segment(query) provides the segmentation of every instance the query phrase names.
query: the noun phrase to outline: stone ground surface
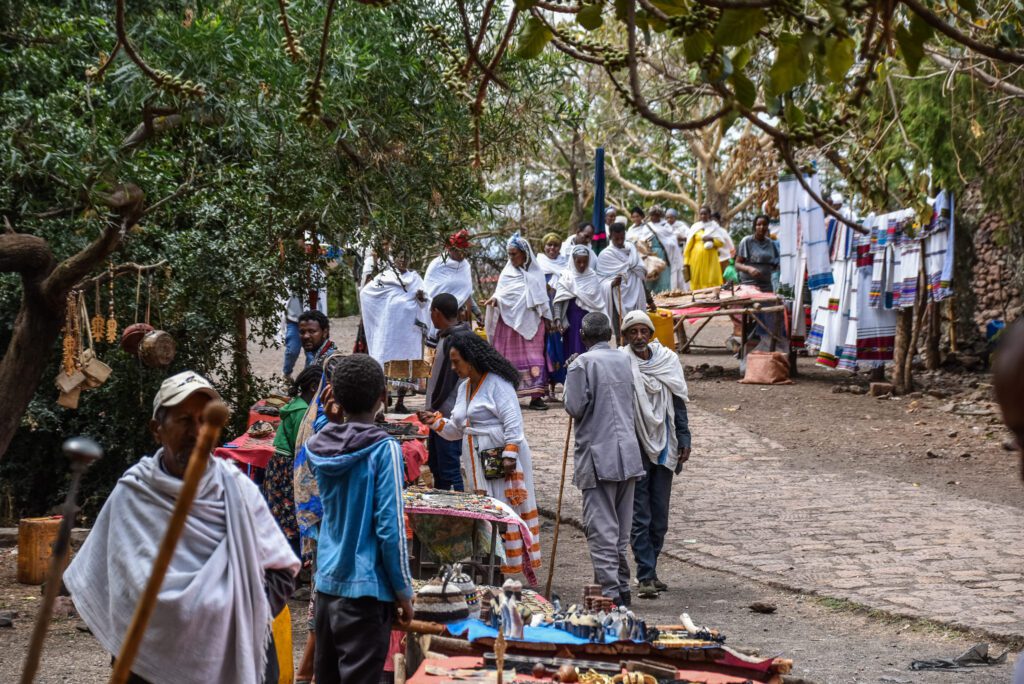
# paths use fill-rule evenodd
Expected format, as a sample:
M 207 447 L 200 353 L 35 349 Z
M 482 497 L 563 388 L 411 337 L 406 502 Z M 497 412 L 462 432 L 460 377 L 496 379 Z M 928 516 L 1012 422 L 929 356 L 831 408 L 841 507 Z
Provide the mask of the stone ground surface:
M 653 621 L 674 621 L 682 610 L 729 635 L 729 643 L 795 659 L 795 674 L 815 682 L 964 683 L 1009 681 L 1012 664 L 960 673 L 911 672 L 907 666 L 915 658 L 954 657 L 978 641 L 995 639 L 1019 647 L 1024 638 L 1024 548 L 1024 498 L 1015 461 L 998 446 L 1004 436 L 996 426 L 942 413 L 930 399 L 899 403 L 829 392 L 835 378 L 807 369 L 796 386 L 764 388 L 736 384 L 735 361 L 719 352 L 684 357 L 685 364 L 713 363 L 725 367 L 722 378 L 690 381 L 694 455 L 676 484 L 671 528 L 658 573 L 673 587 L 656 601 L 636 602 L 636 609 Z M 53 627 L 40 682 L 103 682 L 109 675 L 109 659 L 89 635 L 74 631 L 74 620 L 57 620 Z M 567 418 L 558 403 L 548 412 L 524 411 L 541 508 L 555 510 Z M 14 555 L 0 549 L 0 610 L 14 608 L 21 613 L 14 630 L 0 630 L 0 681 L 13 681 L 28 639 L 38 590 L 13 583 Z M 575 597 L 591 572 L 584 537 L 573 525 L 580 517 L 580 495 L 567 483 L 554 586 L 564 597 Z M 278 371 L 281 351 L 270 349 L 253 354 L 254 370 L 267 377 Z M 333 323 L 340 348 L 350 350 L 354 333 L 352 318 Z M 546 577 L 554 523 L 548 518 L 542 532 Z M 755 600 L 777 604 L 775 615 L 756 615 L 747 608 Z M 305 617 L 298 602 L 292 604 L 297 629 Z M 925 450 L 933 450 L 940 458 L 926 458 Z

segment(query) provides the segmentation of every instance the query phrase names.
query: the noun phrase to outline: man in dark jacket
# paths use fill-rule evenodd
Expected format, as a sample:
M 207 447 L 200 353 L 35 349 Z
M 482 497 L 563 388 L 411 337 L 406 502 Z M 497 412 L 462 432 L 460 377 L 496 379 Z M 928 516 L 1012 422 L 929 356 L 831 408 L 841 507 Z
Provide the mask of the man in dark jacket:
M 434 361 L 426 392 L 426 411 L 439 412 L 446 419 L 450 418 L 454 406 L 459 378 L 452 369 L 449 354 L 452 337 L 458 334 L 473 334 L 468 323 L 459 320 L 459 303 L 453 295 L 441 292 L 432 299 L 430 312 L 431 320 L 439 335 Z M 434 486 L 438 489 L 463 491 L 464 487 L 461 474 L 461 440 L 449 441 L 439 436 L 434 430 L 428 435 L 428 465 L 434 478 Z

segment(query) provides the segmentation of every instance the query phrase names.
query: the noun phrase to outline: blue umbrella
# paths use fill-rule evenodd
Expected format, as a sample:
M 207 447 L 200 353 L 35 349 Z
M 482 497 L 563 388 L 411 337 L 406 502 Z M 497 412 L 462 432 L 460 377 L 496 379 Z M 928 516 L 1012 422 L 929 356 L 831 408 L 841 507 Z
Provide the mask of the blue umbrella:
M 599 251 L 607 242 L 607 237 L 598 240 L 597 235 L 604 235 L 605 189 L 604 154 L 604 147 L 598 147 L 595 152 L 594 198 L 593 205 L 592 220 L 595 230 L 595 248 Z

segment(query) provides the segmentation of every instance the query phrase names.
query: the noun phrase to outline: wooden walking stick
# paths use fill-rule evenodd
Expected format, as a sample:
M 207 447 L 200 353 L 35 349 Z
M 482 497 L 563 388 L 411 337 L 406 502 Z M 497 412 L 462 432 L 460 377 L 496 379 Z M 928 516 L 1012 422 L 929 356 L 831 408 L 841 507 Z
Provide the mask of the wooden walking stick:
M 560 525 L 562 504 L 570 440 L 573 424 L 573 419 L 570 415 L 564 446 L 560 484 L 556 512 L 556 519 L 552 547 L 550 557 L 549 570 L 545 592 L 546 597 L 550 600 L 557 549 Z
M 77 507 L 76 499 L 83 472 L 104 454 L 101 448 L 95 441 L 86 437 L 74 437 L 65 441 L 61 447 L 71 462 L 71 481 L 65 500 L 60 528 L 53 547 L 46 581 L 44 599 L 38 611 L 23 669 L 20 684 L 31 684 L 38 669 L 44 642 L 53 607 L 61 585 L 61 579 L 70 545 L 70 538 Z
M 210 453 L 219 438 L 220 433 L 228 418 L 228 410 L 223 402 L 215 399 L 206 404 L 203 414 L 203 424 L 192 452 L 185 472 L 181 489 L 151 571 L 147 584 L 139 601 L 117 657 L 109 684 L 125 684 L 130 676 L 132 665 L 137 654 L 160 589 L 173 554 L 182 532 L 202 476 L 206 470 Z

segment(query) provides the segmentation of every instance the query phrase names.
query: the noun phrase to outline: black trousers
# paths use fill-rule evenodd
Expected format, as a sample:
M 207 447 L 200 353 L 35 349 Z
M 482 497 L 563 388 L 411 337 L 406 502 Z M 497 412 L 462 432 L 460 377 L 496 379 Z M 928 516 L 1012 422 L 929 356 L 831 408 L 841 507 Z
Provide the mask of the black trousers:
M 646 477 L 637 481 L 634 493 L 634 504 L 631 534 L 631 544 L 637 566 L 637 578 L 641 582 L 657 579 L 657 562 L 663 547 L 668 528 L 669 506 L 674 473 L 666 467 L 656 465 L 644 454 L 643 461 Z
M 394 614 L 394 603 L 381 601 L 366 597 L 353 599 L 317 592 L 315 604 L 315 671 L 317 684 L 378 684 L 385 662 L 390 642 L 390 635 Z

